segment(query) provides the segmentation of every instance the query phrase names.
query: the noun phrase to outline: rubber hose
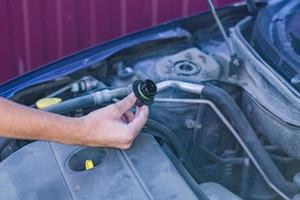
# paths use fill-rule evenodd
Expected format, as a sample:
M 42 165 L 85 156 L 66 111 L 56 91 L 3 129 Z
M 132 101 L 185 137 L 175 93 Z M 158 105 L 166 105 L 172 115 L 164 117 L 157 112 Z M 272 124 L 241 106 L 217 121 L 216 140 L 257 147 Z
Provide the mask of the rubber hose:
M 298 191 L 291 182 L 287 182 L 275 164 L 271 159 L 269 155 L 264 148 L 250 124 L 234 100 L 226 91 L 213 85 L 208 83 L 205 86 L 202 92 L 203 97 L 214 102 L 230 121 L 239 134 L 242 139 L 248 148 L 259 164 L 264 170 L 266 174 L 271 181 L 275 185 L 283 191 L 288 194 L 294 194 Z
M 168 147 L 164 147 L 163 145 L 162 149 L 163 148 L 168 157 L 174 165 L 175 167 L 182 176 L 187 183 L 191 188 L 198 198 L 202 200 L 209 200 L 209 198 L 199 186 L 199 185 L 190 174 L 188 170 L 186 168 L 169 149 Z
M 182 160 L 187 156 L 187 153 L 183 144 L 178 138 L 178 137 L 172 130 L 160 123 L 154 120 L 150 119 L 148 119 L 146 123 L 146 126 L 150 127 L 149 128 L 154 130 L 162 134 L 163 136 L 168 142 L 171 146 L 171 147 L 175 152 L 175 153 L 181 161 Z

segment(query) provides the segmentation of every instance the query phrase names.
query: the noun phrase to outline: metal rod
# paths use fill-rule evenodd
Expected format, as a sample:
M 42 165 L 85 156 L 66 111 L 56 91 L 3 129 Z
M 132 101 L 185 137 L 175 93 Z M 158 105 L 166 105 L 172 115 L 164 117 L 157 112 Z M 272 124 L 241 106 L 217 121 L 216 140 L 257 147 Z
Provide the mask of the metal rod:
M 206 104 L 212 108 L 213 110 L 222 121 L 225 125 L 230 131 L 240 144 L 251 160 L 256 168 L 270 187 L 285 200 L 292 200 L 287 196 L 271 182 L 266 174 L 254 157 L 251 152 L 241 138 L 238 133 L 235 129 L 230 123 L 227 119 L 222 113 L 216 106 L 214 103 L 208 100 L 202 99 L 189 99 L 171 98 L 173 99 L 167 98 L 157 98 L 156 97 L 155 102 L 162 102 L 183 103 L 204 104 Z
M 229 49 L 231 57 L 232 56 L 236 55 L 235 54 L 232 44 L 229 38 L 226 33 L 226 32 L 224 28 L 216 11 L 214 4 L 213 5 L 212 0 L 208 0 L 208 3 L 210 7 L 212 13 L 218 27 L 227 45 Z

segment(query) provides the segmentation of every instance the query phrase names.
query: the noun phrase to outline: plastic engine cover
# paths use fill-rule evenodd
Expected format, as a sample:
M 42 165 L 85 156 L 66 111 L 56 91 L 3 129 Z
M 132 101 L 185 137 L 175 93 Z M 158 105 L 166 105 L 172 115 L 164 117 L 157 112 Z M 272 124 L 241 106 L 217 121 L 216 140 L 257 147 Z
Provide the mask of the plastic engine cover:
M 10 156 L 0 164 L 0 199 L 31 199 L 55 200 L 58 199 L 87 199 L 91 200 L 117 199 L 136 199 L 140 200 L 145 199 L 198 199 L 167 157 L 153 137 L 149 135 L 140 135 L 135 141 L 133 147 L 127 150 L 122 150 L 106 148 L 94 148 L 66 145 L 55 143 L 39 141 L 29 144 Z M 94 169 L 85 170 L 85 160 L 92 160 L 94 164 Z

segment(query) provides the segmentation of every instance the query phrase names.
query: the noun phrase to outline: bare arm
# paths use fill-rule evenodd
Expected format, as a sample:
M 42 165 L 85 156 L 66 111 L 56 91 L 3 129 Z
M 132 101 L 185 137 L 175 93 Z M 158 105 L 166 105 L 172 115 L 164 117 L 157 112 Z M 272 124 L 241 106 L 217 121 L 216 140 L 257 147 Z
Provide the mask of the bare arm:
M 136 101 L 135 95 L 130 95 L 117 103 L 95 111 L 86 116 L 78 118 L 73 118 L 50 113 L 26 107 L 9 101 L 2 98 L 0 98 L 0 136 L 23 139 L 36 139 L 54 141 L 69 144 L 78 144 L 94 146 L 103 146 L 110 147 L 127 148 L 131 146 L 132 142 L 144 125 L 147 119 L 148 111 L 147 107 L 138 108 L 135 114 L 129 111 Z

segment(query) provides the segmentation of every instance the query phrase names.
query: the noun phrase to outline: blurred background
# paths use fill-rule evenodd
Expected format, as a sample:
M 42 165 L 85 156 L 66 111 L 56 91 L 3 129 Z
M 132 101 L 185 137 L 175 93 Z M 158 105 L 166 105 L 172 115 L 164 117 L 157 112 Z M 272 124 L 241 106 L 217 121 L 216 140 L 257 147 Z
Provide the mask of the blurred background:
M 133 32 L 161 23 L 181 17 L 191 15 L 201 11 L 208 10 L 208 5 L 206 0 L 0 0 L 0 56 L 1 60 L 0 65 L 0 83 L 44 64 L 63 57 L 77 51 L 124 35 Z M 239 0 L 213 0 L 217 7 L 237 2 Z

